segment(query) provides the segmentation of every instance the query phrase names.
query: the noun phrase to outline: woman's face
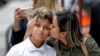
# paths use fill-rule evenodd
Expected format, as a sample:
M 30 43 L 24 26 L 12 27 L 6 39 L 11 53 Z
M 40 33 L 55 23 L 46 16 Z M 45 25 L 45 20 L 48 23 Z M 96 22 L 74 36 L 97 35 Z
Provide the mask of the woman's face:
M 36 24 L 33 28 L 32 34 L 32 38 L 38 41 L 44 41 L 50 34 L 50 23 L 48 19 L 43 19 L 45 20 L 38 19 L 40 20 L 37 20 Z
M 58 25 L 57 16 L 54 16 L 53 19 L 53 21 L 51 25 L 51 29 L 50 33 L 51 37 L 53 37 L 57 39 L 60 38 L 61 35 L 60 36 L 60 32 L 61 34 L 59 26 Z

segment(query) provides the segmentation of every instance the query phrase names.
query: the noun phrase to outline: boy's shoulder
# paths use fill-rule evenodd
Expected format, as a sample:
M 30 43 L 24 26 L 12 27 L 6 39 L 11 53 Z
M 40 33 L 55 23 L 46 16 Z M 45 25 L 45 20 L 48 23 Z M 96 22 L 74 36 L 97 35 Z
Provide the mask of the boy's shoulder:
M 46 45 L 47 47 L 47 49 L 50 55 L 52 56 L 53 53 L 54 55 L 55 56 L 56 56 L 55 52 L 56 54 L 56 49 L 55 48 L 48 45 Z
M 12 46 L 10 50 L 8 51 L 7 56 L 20 55 L 21 55 L 21 54 L 24 50 L 26 46 L 25 41 L 24 41 L 20 42 L 20 43 L 13 46 Z

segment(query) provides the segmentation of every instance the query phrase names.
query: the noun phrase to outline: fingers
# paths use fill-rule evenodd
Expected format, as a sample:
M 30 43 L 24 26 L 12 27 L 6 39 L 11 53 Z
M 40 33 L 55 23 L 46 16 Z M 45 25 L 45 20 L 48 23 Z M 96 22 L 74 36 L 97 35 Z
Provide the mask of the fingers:
M 37 20 L 37 16 L 36 16 L 32 18 L 32 22 L 36 22 Z
M 19 9 L 20 11 L 20 8 L 16 8 L 15 11 L 16 13 Z
M 32 18 L 28 18 L 27 17 L 28 21 L 32 21 L 33 22 L 37 21 L 37 16 L 36 16 Z
M 29 19 L 28 20 L 28 26 L 34 26 L 36 24 L 37 20 L 37 16 L 33 17 L 35 18 Z
M 33 28 L 36 24 L 37 20 L 37 16 L 33 17 L 35 18 L 29 20 L 27 25 L 27 29 L 33 29 Z
M 24 9 L 18 8 L 15 10 L 16 15 L 17 14 L 23 14 L 24 13 Z
M 15 20 L 20 21 L 25 18 L 26 18 L 25 15 L 24 10 L 20 8 L 17 8 L 15 11 L 14 15 L 15 19 Z
M 20 9 L 22 8 L 19 8 L 15 9 L 15 15 L 20 13 Z
M 25 39 L 32 34 L 32 30 L 35 25 L 37 20 L 37 16 L 36 16 L 33 18 L 28 20 L 27 28 L 24 38 Z

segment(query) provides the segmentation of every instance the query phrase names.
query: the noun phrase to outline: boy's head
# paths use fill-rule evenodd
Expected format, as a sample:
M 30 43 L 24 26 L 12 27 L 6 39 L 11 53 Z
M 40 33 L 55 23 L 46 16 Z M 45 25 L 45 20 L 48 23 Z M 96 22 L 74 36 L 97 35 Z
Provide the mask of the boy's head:
M 38 41 L 43 41 L 44 40 L 49 36 L 50 32 L 50 26 L 52 22 L 52 17 L 53 19 L 52 15 L 53 16 L 51 11 L 50 11 L 44 7 L 42 7 L 35 9 L 32 13 L 34 14 L 30 15 L 31 18 L 29 19 L 34 19 L 35 16 L 37 16 L 36 23 L 33 28 L 32 33 L 32 38 Z
M 44 7 L 42 7 L 35 9 L 32 13 L 32 15 L 30 15 L 30 18 L 34 18 L 32 17 L 37 16 L 37 18 L 43 20 L 43 19 L 47 19 L 51 22 L 49 23 L 52 23 L 52 19 L 53 15 L 52 12 L 48 9 Z

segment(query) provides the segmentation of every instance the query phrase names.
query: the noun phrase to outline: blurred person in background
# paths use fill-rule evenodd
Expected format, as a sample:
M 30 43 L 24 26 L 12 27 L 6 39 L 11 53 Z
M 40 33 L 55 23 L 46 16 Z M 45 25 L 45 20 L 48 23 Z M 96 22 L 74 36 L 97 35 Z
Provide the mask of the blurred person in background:
M 89 32 L 93 37 L 96 41 L 100 48 L 100 0 L 99 0 L 95 2 L 94 3 L 91 7 L 91 19 L 90 28 L 90 32 Z
M 24 9 L 18 8 L 15 10 L 14 17 L 14 22 L 12 31 L 11 40 L 11 45 L 14 45 L 22 41 L 23 41 L 23 40 L 26 30 L 27 21 L 28 21 L 26 16 L 25 15 L 24 11 L 22 10 Z M 59 12 L 57 11 L 61 11 L 64 9 L 62 7 L 58 5 L 58 1 L 56 0 L 32 0 L 33 2 L 32 7 L 33 9 L 43 6 L 49 9 L 54 13 Z M 28 34 L 27 37 L 29 34 L 28 32 Z
M 2 7 L 7 4 L 9 0 L 0 0 L 0 7 Z

